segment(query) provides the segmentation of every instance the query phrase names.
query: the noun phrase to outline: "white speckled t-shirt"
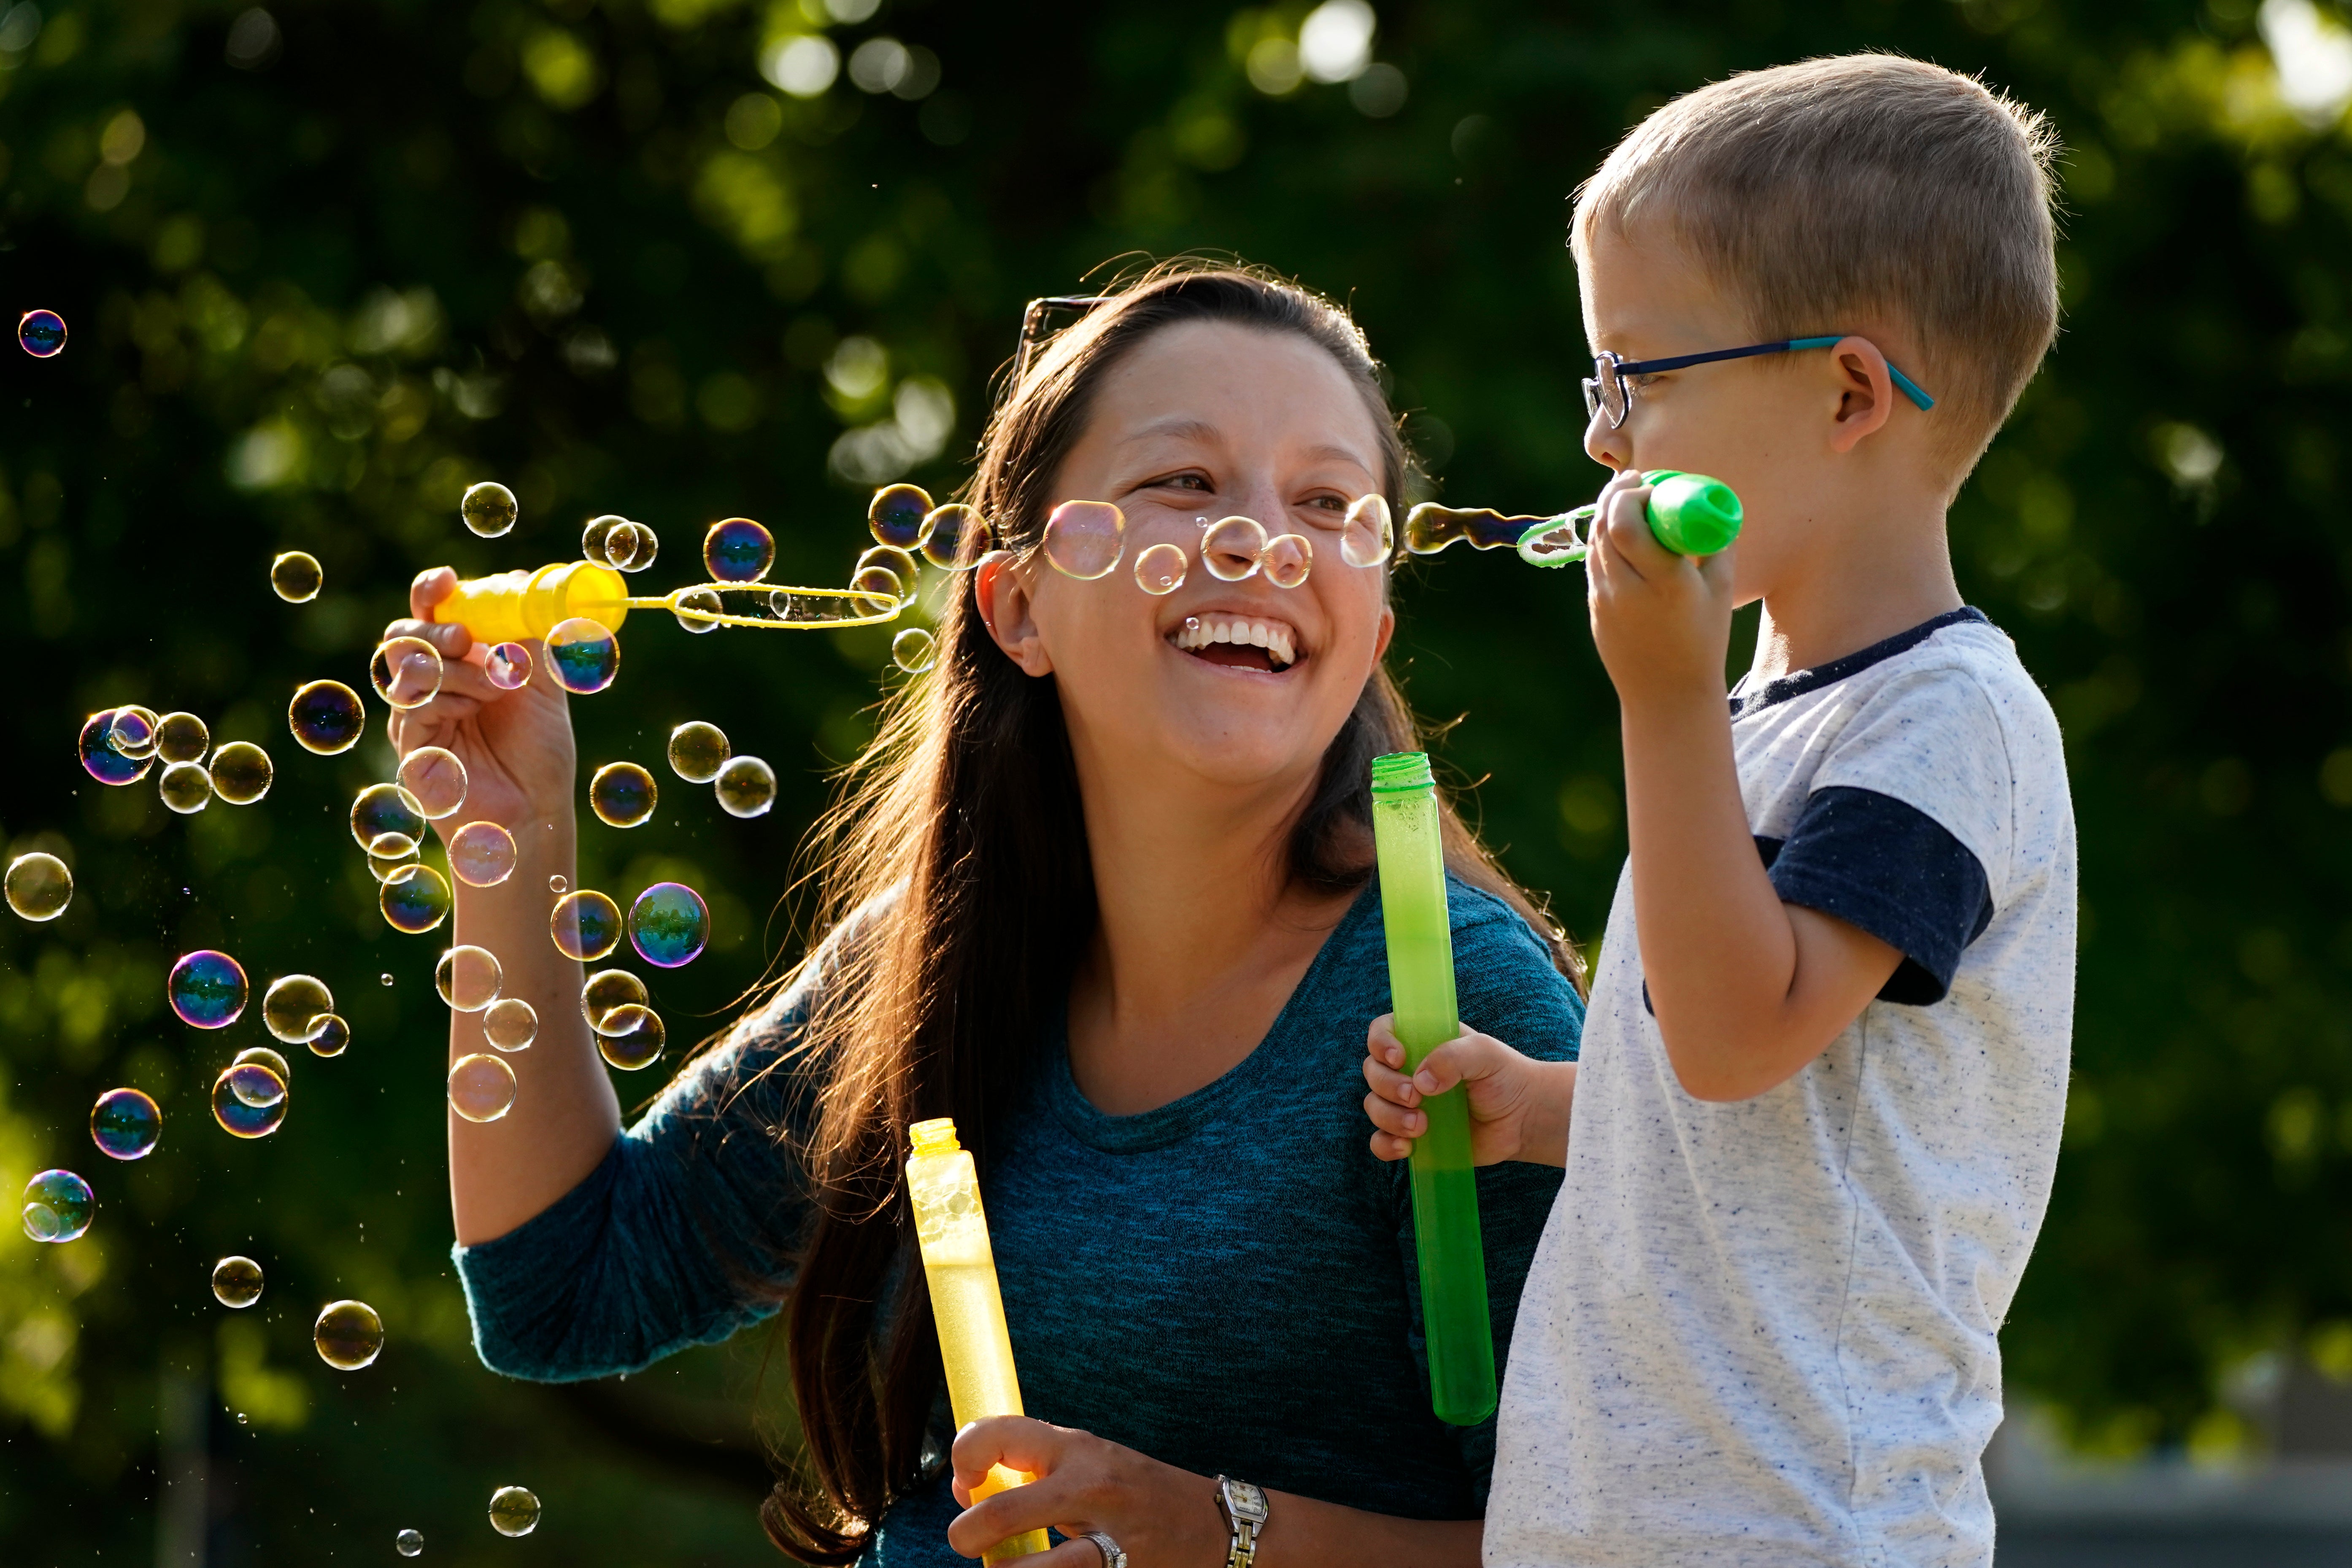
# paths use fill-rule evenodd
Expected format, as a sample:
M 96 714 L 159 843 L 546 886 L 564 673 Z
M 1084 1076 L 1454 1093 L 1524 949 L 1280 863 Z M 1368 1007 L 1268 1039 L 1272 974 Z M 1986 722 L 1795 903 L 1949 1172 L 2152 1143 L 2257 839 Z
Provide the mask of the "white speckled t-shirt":
M 1734 700 L 1736 758 L 1751 828 L 1783 900 L 1826 910 L 1888 941 L 1906 956 L 1887 986 L 1818 1058 L 1780 1086 L 1741 1103 L 1706 1103 L 1683 1091 L 1645 1003 L 1630 875 L 1618 887 L 1587 1020 L 1564 1183 L 1528 1276 L 1508 1361 L 1484 1556 L 1486 1565 L 1802 1564 L 1982 1565 L 1991 1562 L 1994 1526 L 1979 1458 L 2002 1414 L 1998 1335 L 2047 1206 L 2063 1121 L 2075 973 L 2075 838 L 2057 722 L 2004 635 L 1968 609 Z

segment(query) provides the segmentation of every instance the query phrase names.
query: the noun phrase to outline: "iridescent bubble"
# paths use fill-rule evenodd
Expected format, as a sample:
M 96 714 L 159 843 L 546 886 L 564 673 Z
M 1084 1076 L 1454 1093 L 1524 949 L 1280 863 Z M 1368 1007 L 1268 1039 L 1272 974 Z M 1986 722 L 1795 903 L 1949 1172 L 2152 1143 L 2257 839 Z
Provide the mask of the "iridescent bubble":
M 443 747 L 425 746 L 413 751 L 401 760 L 395 780 L 425 818 L 438 821 L 455 814 L 463 805 L 469 784 L 467 771 L 461 758 Z
M 1150 546 L 1140 552 L 1135 561 L 1134 574 L 1139 586 L 1151 595 L 1163 595 L 1181 587 L 1186 578 L 1189 560 L 1181 545 L 1164 542 Z
M 448 1076 L 447 1097 L 452 1111 L 469 1122 L 485 1123 L 499 1120 L 512 1108 L 518 1085 L 513 1070 L 501 1057 L 477 1052 L 460 1058 L 452 1068 Z
M 433 867 L 412 865 L 385 881 L 380 890 L 380 908 L 389 924 L 406 934 L 422 934 L 438 927 L 449 913 L 453 898 L 447 883 Z
M 672 612 L 681 626 L 689 633 L 699 635 L 716 630 L 720 623 L 712 617 L 724 613 L 724 602 L 717 589 L 707 586 L 698 586 L 679 592 L 672 601 Z
M 436 964 L 435 984 L 444 1002 L 455 1011 L 467 1013 L 480 1012 L 498 999 L 503 985 L 502 968 L 495 955 L 480 946 L 464 944 L 445 951 Z
M 1096 580 L 1105 575 L 1118 564 L 1123 551 L 1124 515 L 1113 503 L 1075 500 L 1056 506 L 1049 515 L 1043 537 L 1043 549 L 1049 563 L 1064 575 L 1081 580 Z
M 536 1011 L 529 1003 L 519 997 L 501 997 L 484 1011 L 482 1024 L 485 1039 L 500 1052 L 514 1052 L 528 1048 L 535 1040 L 539 1026 Z
M 95 1197 L 88 1183 L 71 1171 L 52 1168 L 32 1177 L 24 1191 L 22 1212 L 25 1231 L 33 1241 L 47 1243 L 66 1243 L 76 1239 L 86 1232 L 94 1215 Z
M 380 1354 L 385 1338 L 381 1318 L 373 1308 L 358 1300 L 340 1300 L 324 1307 L 314 1324 L 313 1342 L 321 1360 L 341 1371 L 358 1371 L 371 1365 Z
M 601 624 L 584 616 L 561 622 L 547 634 L 545 647 L 552 679 L 567 691 L 576 694 L 597 694 L 611 686 L 617 674 L 620 653 L 615 635 Z
M 937 508 L 927 521 L 920 552 L 934 565 L 950 571 L 971 570 L 991 546 L 991 531 L 982 514 L 974 507 L 960 503 L 951 503 Z
M 159 1140 L 162 1121 L 160 1109 L 151 1097 L 133 1088 L 118 1088 L 102 1093 L 96 1100 L 90 1119 L 91 1136 L 98 1148 L 110 1157 L 121 1161 L 136 1161 L 151 1152 Z
M 646 888 L 634 900 L 627 917 L 627 930 L 632 945 L 644 960 L 658 968 L 677 968 L 692 961 L 706 949 L 709 934 L 709 913 L 704 900 L 691 888 L 677 882 L 657 882 Z
M 239 1061 L 225 1070 L 222 1079 L 236 1100 L 245 1107 L 255 1110 L 267 1110 L 281 1103 L 287 1097 L 287 1086 L 284 1078 L 258 1061 Z
M 289 1088 L 291 1079 L 290 1066 L 282 1055 L 271 1047 L 257 1046 L 240 1050 L 232 1060 L 231 1067 L 257 1064 L 267 1068 Z
M 919 581 L 919 567 L 914 556 L 908 551 L 887 545 L 876 545 L 862 552 L 853 566 L 853 585 L 858 584 L 868 572 L 877 569 L 888 572 L 898 585 L 891 591 L 893 597 L 903 599 L 912 595 Z
M 263 1270 L 256 1261 L 245 1257 L 233 1255 L 217 1260 L 211 1276 L 211 1287 L 215 1299 L 224 1306 L 239 1310 L 249 1307 L 258 1300 L 264 1289 Z
M 1268 540 L 1262 560 L 1262 568 L 1267 580 L 1279 588 L 1295 589 L 1307 580 L 1312 569 L 1313 553 L 1311 541 L 1302 534 L 1286 533 Z
M 561 895 L 567 889 L 568 884 L 567 879 L 561 873 L 551 875 L 547 881 L 551 894 Z
M 605 1021 L 616 1008 L 625 1005 L 645 1006 L 650 1001 L 646 986 L 635 975 L 625 970 L 603 970 L 591 975 L 582 989 L 582 1006 L 583 1016 L 593 1030 L 600 1035 L 605 1032 Z
M 859 594 L 871 596 L 893 608 L 907 596 L 907 588 L 896 573 L 885 566 L 869 566 L 856 573 L 850 583 L 851 589 Z
M 731 757 L 715 775 L 714 785 L 719 803 L 729 815 L 741 819 L 763 816 L 772 805 L 776 792 L 776 781 L 772 769 L 761 760 L 750 754 Z
M 257 1061 L 234 1064 L 216 1078 L 211 1095 L 211 1106 L 216 1123 L 233 1136 L 247 1141 L 268 1136 L 280 1127 L 290 1106 L 283 1080 Z M 266 1104 L 255 1105 L 247 1097 L 268 1098 L 272 1084 L 276 1085 L 276 1095 Z
M 5 899 L 14 912 L 25 920 L 44 922 L 60 916 L 70 902 L 74 889 L 70 871 L 59 858 L 45 852 L 28 852 L 11 860 L 5 876 Z
M 624 1004 L 608 1011 L 597 1034 L 598 1047 L 604 1059 L 614 1068 L 625 1071 L 638 1070 L 657 1060 L 666 1046 L 666 1029 L 659 1016 L 647 1007 L 638 1004 Z
M 200 949 L 179 958 L 167 977 L 167 998 L 175 1015 L 184 1023 L 196 1028 L 215 1029 L 233 1024 L 241 1014 L 248 996 L 248 979 L 240 965 L 226 952 Z
M 274 777 L 274 768 L 267 753 L 257 745 L 245 742 L 230 742 L 220 746 L 215 752 L 209 770 L 215 793 L 221 800 L 236 806 L 253 804 L 267 796 Z
M 1535 524 L 1551 520 L 1535 516 L 1506 516 L 1489 509 L 1456 509 L 1426 501 L 1413 508 L 1405 521 L 1404 540 L 1408 552 L 1418 555 L 1437 553 L 1456 542 L 1465 541 L 1478 551 L 1516 547 L 1520 538 Z
M 340 682 L 323 679 L 300 687 L 289 707 L 289 729 L 299 744 L 316 755 L 336 754 L 350 749 L 359 739 L 364 728 L 365 710 L 355 692 Z
M 307 1043 L 313 1055 L 322 1058 L 339 1057 L 348 1047 L 351 1039 L 350 1026 L 341 1016 L 330 1013 L 320 1022 L 318 1030 Z
M 461 516 L 467 527 L 478 537 L 497 537 L 505 535 L 514 525 L 520 513 L 516 498 L 507 487 L 493 481 L 480 481 L 467 488 L 461 500 Z
M 1264 527 L 1254 519 L 1234 515 L 1211 525 L 1203 535 L 1201 550 L 1202 562 L 1212 576 L 1225 582 L 1244 581 L 1258 571 L 1268 541 Z
M 564 895 L 557 902 L 551 915 L 551 931 L 555 946 L 569 958 L 586 963 L 599 962 L 612 952 L 621 938 L 623 923 L 618 907 L 608 896 L 593 890 L 583 889 Z
M 136 761 L 144 761 L 155 756 L 160 717 L 152 710 L 138 705 L 128 705 L 113 710 L 115 715 L 110 729 L 109 742 L 120 754 Z
M 594 564 L 610 565 L 614 563 L 606 557 L 604 542 L 613 529 L 629 521 L 617 515 L 606 514 L 591 520 L 583 531 L 582 551 L 583 558 Z
M 387 841 L 387 847 L 399 852 L 382 856 L 369 854 L 367 863 L 372 877 L 380 884 L 387 881 L 417 861 L 421 846 L 417 842 L 408 841 L 404 844 Z
M 103 784 L 113 785 L 128 784 L 144 777 L 153 763 L 152 752 L 142 760 L 124 756 L 111 742 L 112 726 L 119 710 L 108 709 L 88 717 L 80 731 L 78 744 L 81 763 L 91 777 Z
M 281 1043 L 306 1044 L 315 1037 L 324 1021 L 334 1013 L 334 1000 L 326 984 L 313 976 L 298 973 L 277 978 L 266 990 L 262 1004 L 262 1016 L 267 1031 Z
M 68 333 L 66 324 L 60 316 L 51 310 L 37 309 L 24 313 L 20 318 L 18 331 L 19 345 L 31 356 L 44 359 L 56 356 L 64 347 Z
M 640 826 L 651 817 L 656 808 L 657 789 L 655 779 L 646 768 L 633 763 L 623 762 L 605 764 L 593 774 L 589 791 L 590 805 L 596 816 L 608 826 L 625 829 Z
M 212 775 L 202 764 L 191 761 L 169 763 L 159 775 L 159 796 L 174 814 L 188 815 L 204 810 L 209 804 L 215 792 Z
M 519 689 L 530 681 L 532 668 L 528 647 L 520 642 L 505 642 L 495 645 L 488 650 L 483 667 L 485 677 L 493 687 L 502 690 Z
M 658 540 L 653 528 L 641 523 L 624 521 L 613 526 L 604 540 L 605 561 L 613 567 L 625 573 L 642 572 L 655 563 L 658 552 Z
M 459 881 L 473 887 L 489 887 L 504 883 L 512 873 L 519 856 L 512 836 L 501 825 L 485 820 L 467 824 L 446 840 L 450 869 Z
M 395 1539 L 395 1551 L 403 1557 L 414 1558 L 421 1554 L 424 1548 L 424 1539 L 420 1531 L 414 1529 L 404 1529 L 397 1533 Z
M 692 783 L 707 783 L 712 781 L 732 752 L 727 737 L 718 727 L 704 721 L 691 721 L 677 725 L 672 731 L 667 743 L 667 757 L 672 769 L 681 779 Z
M 536 1527 L 541 1516 L 541 1503 L 535 1495 L 520 1486 L 504 1486 L 494 1492 L 489 1508 L 489 1518 L 494 1529 L 503 1536 L 517 1537 L 527 1535 Z
M 930 497 L 921 488 L 901 482 L 877 490 L 869 506 L 869 530 L 878 543 L 908 552 L 925 541 L 927 521 L 934 510 Z
M 446 671 L 439 651 L 422 638 L 403 636 L 386 640 L 376 647 L 370 665 L 371 682 L 378 695 L 394 709 L 406 710 L 421 707 L 439 693 Z
M 197 715 L 183 711 L 164 714 L 157 726 L 154 755 L 165 763 L 199 762 L 210 746 L 209 729 Z
M 1391 509 L 1385 496 L 1375 493 L 1358 498 L 1349 508 L 1342 525 L 1341 555 L 1345 563 L 1357 568 L 1381 565 L 1395 553 L 1395 537 Z
M 320 563 L 309 553 L 298 551 L 283 552 L 274 558 L 270 571 L 270 583 L 273 590 L 281 600 L 290 603 L 303 603 L 314 599 L 323 585 L 323 573 Z
M 416 798 L 398 784 L 381 783 L 368 786 L 357 794 L 349 816 L 353 839 L 373 858 L 402 858 L 414 851 L 425 831 L 426 818 Z
M 891 645 L 892 658 L 898 668 L 909 673 L 921 674 L 934 668 L 936 661 L 936 638 L 930 631 L 919 627 L 908 627 L 897 634 Z
M 747 518 L 730 518 L 713 524 L 705 536 L 702 557 L 711 580 L 722 583 L 750 583 L 763 579 L 774 563 L 773 538 L 762 525 Z

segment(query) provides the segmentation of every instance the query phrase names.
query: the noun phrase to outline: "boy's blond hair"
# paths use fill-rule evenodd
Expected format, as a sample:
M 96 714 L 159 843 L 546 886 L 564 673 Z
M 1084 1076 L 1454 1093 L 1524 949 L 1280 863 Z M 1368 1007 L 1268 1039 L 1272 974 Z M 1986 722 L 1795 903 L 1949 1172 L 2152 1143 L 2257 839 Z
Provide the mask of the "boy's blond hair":
M 1902 321 L 1916 334 L 1919 364 L 1902 367 L 1937 396 L 1937 450 L 1954 464 L 1954 483 L 1973 467 L 2048 350 L 2057 325 L 2052 169 L 2058 142 L 2042 115 L 1967 77 L 1904 57 L 1873 54 L 1832 58 L 1741 74 L 1687 93 L 1654 112 L 1625 137 L 1577 194 L 1571 241 L 1580 263 L 1600 224 L 1624 235 L 1655 217 L 1719 284 L 1744 299 L 1759 340 L 1849 331 L 1868 315 Z

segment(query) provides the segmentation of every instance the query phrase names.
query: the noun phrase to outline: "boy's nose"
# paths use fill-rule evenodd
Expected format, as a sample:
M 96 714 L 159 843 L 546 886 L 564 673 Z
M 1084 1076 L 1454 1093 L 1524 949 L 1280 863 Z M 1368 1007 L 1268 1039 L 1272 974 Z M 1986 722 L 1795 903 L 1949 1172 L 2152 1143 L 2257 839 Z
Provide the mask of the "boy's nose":
M 1605 412 L 1596 409 L 1589 418 L 1584 437 L 1584 450 L 1596 461 L 1614 470 L 1622 470 L 1632 465 L 1631 445 L 1623 427 L 1612 428 Z

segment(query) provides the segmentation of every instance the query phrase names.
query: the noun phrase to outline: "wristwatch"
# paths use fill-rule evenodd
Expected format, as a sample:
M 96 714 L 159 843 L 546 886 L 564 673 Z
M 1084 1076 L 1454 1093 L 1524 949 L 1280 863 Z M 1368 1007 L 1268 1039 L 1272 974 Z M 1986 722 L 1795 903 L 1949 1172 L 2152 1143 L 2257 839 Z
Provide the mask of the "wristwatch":
M 1259 1536 L 1269 1517 L 1266 1494 L 1257 1486 L 1221 1475 L 1218 1479 L 1218 1505 L 1232 1531 L 1227 1568 L 1252 1568 Z

